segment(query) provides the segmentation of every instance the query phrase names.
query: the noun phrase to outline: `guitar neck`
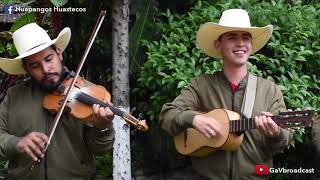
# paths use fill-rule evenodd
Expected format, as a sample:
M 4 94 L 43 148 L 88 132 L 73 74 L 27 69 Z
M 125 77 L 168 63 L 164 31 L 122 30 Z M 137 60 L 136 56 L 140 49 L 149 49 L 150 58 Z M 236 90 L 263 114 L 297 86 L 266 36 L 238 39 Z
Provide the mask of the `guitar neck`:
M 312 118 L 314 114 L 314 110 L 305 110 L 303 111 L 282 112 L 277 115 L 271 117 L 274 122 L 279 126 L 282 128 L 301 127 L 311 126 L 312 124 Z M 240 132 L 247 130 L 254 129 L 256 128 L 255 119 L 253 118 L 247 118 L 243 116 L 238 120 L 230 120 L 230 129 L 229 129 L 231 133 Z
M 230 123 L 230 132 L 232 133 L 239 132 L 252 129 L 255 129 L 256 127 L 254 118 L 251 118 L 241 117 L 241 119 L 237 120 L 231 120 Z

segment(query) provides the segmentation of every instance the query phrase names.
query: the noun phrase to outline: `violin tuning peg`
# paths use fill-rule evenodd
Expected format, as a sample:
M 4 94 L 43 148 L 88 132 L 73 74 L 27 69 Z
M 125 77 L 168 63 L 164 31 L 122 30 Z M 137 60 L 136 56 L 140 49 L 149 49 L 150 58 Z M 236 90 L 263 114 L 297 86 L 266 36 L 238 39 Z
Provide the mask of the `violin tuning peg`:
M 139 113 L 138 118 L 140 120 L 142 120 L 144 118 L 143 113 Z
M 136 107 L 132 107 L 134 108 L 131 108 L 130 113 L 131 115 L 136 109 Z

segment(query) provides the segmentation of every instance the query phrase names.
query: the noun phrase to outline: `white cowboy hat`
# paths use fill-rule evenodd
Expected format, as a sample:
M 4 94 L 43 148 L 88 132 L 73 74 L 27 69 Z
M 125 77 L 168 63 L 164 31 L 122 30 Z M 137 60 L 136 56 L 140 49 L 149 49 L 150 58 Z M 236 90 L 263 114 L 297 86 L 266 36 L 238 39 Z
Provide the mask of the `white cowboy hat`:
M 214 46 L 214 41 L 218 39 L 221 35 L 227 32 L 236 31 L 242 31 L 249 32 L 252 37 L 252 49 L 253 49 L 252 53 L 254 53 L 261 49 L 268 41 L 270 39 L 273 29 L 273 25 L 268 25 L 264 27 L 251 27 L 250 19 L 247 11 L 240 9 L 228 9 L 223 12 L 218 24 L 217 23 L 209 22 L 201 25 L 197 33 L 197 45 L 203 52 L 209 56 L 217 58 L 221 58 L 221 54 Z
M 70 40 L 71 36 L 71 30 L 67 27 L 63 29 L 55 39 L 51 40 L 51 39 L 45 30 L 35 23 L 32 23 L 25 25 L 14 32 L 12 36 L 14 44 L 18 52 L 19 56 L 15 58 L 0 58 L 0 68 L 6 72 L 10 74 L 27 74 L 23 67 L 21 59 L 39 52 L 52 45 L 54 45 L 59 48 L 62 53 L 67 46 Z

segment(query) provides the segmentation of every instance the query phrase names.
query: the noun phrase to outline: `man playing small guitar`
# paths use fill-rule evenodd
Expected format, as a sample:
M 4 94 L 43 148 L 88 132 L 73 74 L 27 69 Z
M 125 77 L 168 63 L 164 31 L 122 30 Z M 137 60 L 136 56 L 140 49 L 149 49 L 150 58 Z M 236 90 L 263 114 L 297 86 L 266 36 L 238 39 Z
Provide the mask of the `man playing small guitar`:
M 200 26 L 197 35 L 197 45 L 203 52 L 212 57 L 223 59 L 223 70 L 213 74 L 201 75 L 195 78 L 187 88 L 183 90 L 179 96 L 172 102 L 164 105 L 160 114 L 160 126 L 170 134 L 175 136 L 188 128 L 194 128 L 206 137 L 214 140 L 218 137 L 223 135 L 224 131 L 223 127 L 215 118 L 205 115 L 200 112 L 208 112 L 215 109 L 226 109 L 236 112 L 240 114 L 244 95 L 248 80 L 247 60 L 251 54 L 256 52 L 264 46 L 268 41 L 272 34 L 273 26 L 269 25 L 264 27 L 252 27 L 247 12 L 241 9 L 231 9 L 224 11 L 220 19 L 219 23 L 208 22 Z M 240 147 L 234 151 L 220 150 L 214 153 L 204 157 L 191 157 L 193 167 L 198 174 L 209 179 L 238 179 L 265 179 L 265 176 L 256 176 L 254 173 L 254 166 L 261 163 L 272 167 L 272 159 L 273 155 L 283 152 L 287 147 L 291 136 L 289 131 L 278 126 L 272 119 L 273 114 L 286 111 L 286 107 L 284 101 L 282 93 L 275 83 L 265 79 L 257 77 L 256 94 L 252 114 L 255 120 L 256 129 L 246 130 Z

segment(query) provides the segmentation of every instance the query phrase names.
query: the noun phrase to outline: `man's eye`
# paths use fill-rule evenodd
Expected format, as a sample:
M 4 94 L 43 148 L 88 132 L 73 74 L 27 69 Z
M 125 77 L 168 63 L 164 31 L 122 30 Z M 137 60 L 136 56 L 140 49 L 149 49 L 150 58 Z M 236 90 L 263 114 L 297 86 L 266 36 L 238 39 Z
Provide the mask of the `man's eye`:
M 32 65 L 30 67 L 33 69 L 35 69 L 39 66 L 37 65 Z
M 50 58 L 45 59 L 46 62 L 51 62 L 52 60 L 51 56 Z

